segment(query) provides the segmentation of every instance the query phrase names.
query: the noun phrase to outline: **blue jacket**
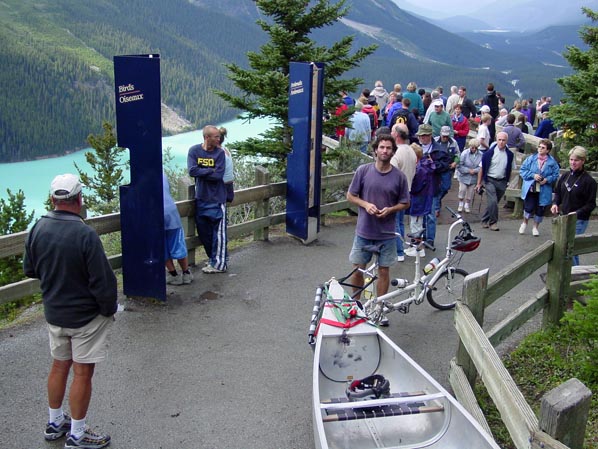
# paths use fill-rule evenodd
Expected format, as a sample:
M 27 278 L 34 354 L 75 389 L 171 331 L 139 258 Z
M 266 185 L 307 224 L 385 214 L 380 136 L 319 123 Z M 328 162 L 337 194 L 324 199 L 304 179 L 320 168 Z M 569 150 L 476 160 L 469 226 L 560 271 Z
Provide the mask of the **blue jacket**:
M 483 181 L 486 182 L 488 181 L 487 175 L 494 152 L 497 144 L 493 144 L 487 151 L 485 151 L 482 157 L 482 171 Z M 512 165 L 514 157 L 514 153 L 507 147 L 506 149 L 507 159 L 507 163 L 505 175 L 505 178 L 508 182 L 510 179 L 512 169 Z
M 556 129 L 551 119 L 545 119 L 540 122 L 535 134 L 536 137 L 545 138 L 547 139 L 552 132 L 556 131 Z
M 535 182 L 534 175 L 539 174 L 547 180 L 547 183 L 542 185 L 540 189 L 539 202 L 539 206 L 545 206 L 551 204 L 552 200 L 552 187 L 559 177 L 560 172 L 558 163 L 556 161 L 550 154 L 540 171 L 538 165 L 538 154 L 533 154 L 526 158 L 520 169 L 520 175 L 523 180 L 521 192 L 521 198 L 524 200 L 531 187 Z

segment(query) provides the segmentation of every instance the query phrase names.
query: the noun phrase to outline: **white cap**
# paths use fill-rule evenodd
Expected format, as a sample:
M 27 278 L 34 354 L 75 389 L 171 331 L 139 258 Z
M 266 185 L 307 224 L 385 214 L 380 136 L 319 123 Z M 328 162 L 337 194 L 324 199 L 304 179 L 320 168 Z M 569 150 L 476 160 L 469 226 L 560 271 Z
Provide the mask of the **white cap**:
M 72 174 L 62 174 L 64 175 L 59 175 L 54 178 L 51 184 L 50 191 L 51 196 L 56 199 L 65 199 L 70 198 L 75 196 L 81 192 L 83 186 L 80 181 L 78 177 Z
M 487 105 L 483 105 L 480 110 L 481 112 L 485 113 L 489 113 L 490 111 L 490 107 Z

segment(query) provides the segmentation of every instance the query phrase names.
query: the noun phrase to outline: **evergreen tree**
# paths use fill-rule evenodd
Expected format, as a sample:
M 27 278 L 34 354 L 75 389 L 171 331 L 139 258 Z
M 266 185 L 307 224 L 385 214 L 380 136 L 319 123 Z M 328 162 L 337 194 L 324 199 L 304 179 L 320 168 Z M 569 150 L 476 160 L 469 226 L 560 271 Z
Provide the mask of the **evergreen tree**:
M 584 51 L 574 46 L 568 46 L 564 56 L 575 71 L 573 75 L 567 76 L 556 80 L 562 87 L 565 93 L 564 103 L 550 107 L 550 117 L 558 128 L 565 130 L 564 137 L 574 145 L 583 145 L 588 151 L 587 168 L 598 169 L 598 93 L 598 64 L 598 26 L 583 26 L 580 32 L 583 42 L 587 44 L 589 49 Z M 588 8 L 582 8 L 584 14 L 594 22 L 598 21 L 598 13 Z
M 24 202 L 25 198 L 23 191 L 19 189 L 18 193 L 14 194 L 7 188 L 8 200 L 0 199 L 0 235 L 7 235 L 25 231 L 33 219 L 34 212 L 27 213 Z M 22 256 L 12 256 L 0 259 L 0 285 L 6 285 L 20 280 L 24 278 L 22 267 Z
M 100 215 L 117 212 L 119 208 L 119 187 L 123 182 L 123 167 L 127 165 L 120 160 L 125 149 L 116 146 L 116 138 L 111 123 L 104 122 L 102 126 L 104 130 L 103 134 L 94 135 L 90 134 L 87 139 L 88 144 L 92 147 L 94 151 L 85 152 L 86 160 L 93 169 L 94 175 L 89 175 L 81 170 L 75 163 L 81 182 L 94 193 L 85 197 L 85 201 L 89 210 Z
M 234 107 L 243 111 L 240 117 L 249 120 L 259 117 L 272 117 L 274 126 L 258 138 L 253 138 L 236 145 L 235 150 L 240 154 L 245 154 L 272 157 L 282 161 L 291 150 L 292 129 L 288 124 L 289 62 L 321 62 L 325 64 L 324 74 L 325 110 L 334 110 L 340 103 L 339 91 L 354 92 L 363 81 L 358 78 L 340 79 L 343 74 L 356 66 L 376 49 L 376 44 L 358 50 L 350 56 L 354 36 L 347 36 L 329 47 L 319 45 L 309 37 L 313 30 L 332 25 L 348 14 L 349 8 L 344 0 L 333 3 L 329 0 L 318 0 L 314 2 L 303 0 L 253 0 L 266 19 L 258 19 L 257 24 L 270 36 L 270 41 L 261 47 L 261 53 L 247 52 L 250 69 L 244 69 L 235 64 L 228 64 L 229 78 L 244 93 L 240 96 L 221 91 L 215 92 Z M 329 131 L 338 123 L 334 118 L 324 124 Z

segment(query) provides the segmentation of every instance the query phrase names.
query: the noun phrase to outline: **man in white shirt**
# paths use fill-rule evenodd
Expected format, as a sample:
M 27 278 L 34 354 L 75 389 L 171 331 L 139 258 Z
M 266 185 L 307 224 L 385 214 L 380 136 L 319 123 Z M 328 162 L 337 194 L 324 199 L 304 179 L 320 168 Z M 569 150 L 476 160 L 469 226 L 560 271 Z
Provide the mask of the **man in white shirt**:
M 408 127 L 404 124 L 397 124 L 392 127 L 391 134 L 397 144 L 397 149 L 390 162 L 394 166 L 404 173 L 407 179 L 408 187 L 410 192 L 413 178 L 415 174 L 417 162 L 416 154 L 409 144 L 409 132 Z M 405 210 L 400 210 L 396 216 L 396 232 L 400 233 L 403 238 L 405 237 L 404 223 Z M 400 238 L 397 238 L 397 261 L 402 262 L 405 260 L 405 256 L 403 242 Z

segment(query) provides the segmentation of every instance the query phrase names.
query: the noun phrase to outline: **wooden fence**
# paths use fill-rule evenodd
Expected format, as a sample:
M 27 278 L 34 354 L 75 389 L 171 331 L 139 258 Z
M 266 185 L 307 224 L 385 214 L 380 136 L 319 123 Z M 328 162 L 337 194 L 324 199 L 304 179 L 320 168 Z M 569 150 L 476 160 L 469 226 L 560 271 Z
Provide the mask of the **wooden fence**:
M 455 358 L 451 362 L 450 381 L 457 398 L 478 420 L 488 430 L 487 424 L 474 398 L 472 386 L 479 375 L 496 406 L 517 448 L 574 449 L 582 448 L 591 395 L 590 391 L 578 381 L 570 380 L 555 394 L 559 396 L 558 400 L 544 400 L 540 420 L 533 412 L 502 363 L 494 348 L 539 311 L 543 311 L 543 326 L 557 323 L 563 315 L 566 304 L 575 293 L 579 283 L 571 283 L 571 258 L 575 255 L 598 251 L 598 236 L 592 235 L 575 236 L 575 213 L 553 219 L 552 240 L 544 243 L 531 253 L 489 278 L 488 269 L 466 276 L 462 302 L 456 305 L 455 325 L 460 338 L 459 347 Z M 547 265 L 546 286 L 486 333 L 482 328 L 485 308 L 523 281 L 543 265 Z M 565 412 L 559 408 L 568 403 Z
M 255 210 L 253 219 L 228 227 L 228 235 L 230 239 L 251 235 L 257 240 L 267 240 L 270 227 L 285 223 L 285 212 L 275 213 L 271 212 L 270 201 L 276 197 L 284 197 L 286 193 L 286 182 L 270 183 L 268 171 L 261 167 L 256 167 L 256 186 L 236 191 L 231 207 L 246 204 L 253 204 Z M 186 233 L 186 243 L 189 250 L 189 260 L 191 264 L 195 263 L 195 249 L 202 245 L 195 232 L 194 214 L 193 185 L 184 184 L 178 187 L 186 192 L 182 195 L 187 199 L 176 202 Z M 0 304 L 5 303 L 40 292 L 38 279 L 27 279 L 15 283 L 0 287 Z M 0 236 L 0 258 L 23 255 L 25 241 L 28 231 Z M 86 222 L 95 229 L 98 234 L 102 235 L 120 231 L 120 213 L 88 218 Z M 345 173 L 336 175 L 324 176 L 321 183 L 322 193 L 322 199 L 326 197 L 325 192 L 339 189 L 347 190 L 354 173 Z M 321 205 L 321 214 L 324 215 L 352 207 L 346 199 Z M 109 257 L 112 268 L 117 269 L 122 266 L 122 259 L 121 254 Z

